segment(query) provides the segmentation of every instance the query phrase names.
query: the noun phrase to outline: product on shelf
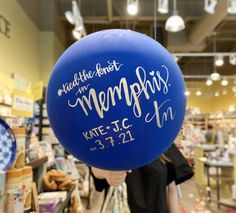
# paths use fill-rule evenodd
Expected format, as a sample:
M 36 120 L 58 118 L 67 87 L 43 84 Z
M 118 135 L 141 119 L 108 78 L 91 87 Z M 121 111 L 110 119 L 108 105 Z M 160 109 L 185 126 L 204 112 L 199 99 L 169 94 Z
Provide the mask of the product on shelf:
M 24 205 L 24 209 L 27 210 L 31 208 L 31 194 L 32 190 L 33 174 L 32 167 L 30 166 L 25 166 L 23 169 L 23 197 Z
M 5 193 L 5 175 L 6 177 L 5 171 L 0 171 L 0 209 L 4 209 Z
M 0 142 L 1 140 L 0 147 L 0 171 L 5 171 L 10 168 L 12 164 L 14 161 L 16 153 L 16 142 L 15 137 L 9 126 L 8 126 L 6 122 L 0 119 Z
M 23 170 L 21 169 L 11 169 L 6 172 L 6 193 L 7 195 L 5 203 L 6 203 L 6 207 L 7 213 L 13 212 L 13 213 L 17 212 L 18 213 L 22 213 L 24 212 L 23 193 L 22 189 L 23 187 Z
M 28 155 L 29 161 L 31 161 L 41 158 L 45 156 L 45 154 L 40 146 L 38 142 L 38 140 L 37 136 L 33 133 L 32 133 L 30 145 Z
M 68 155 L 67 158 L 66 162 L 67 164 L 67 172 L 70 177 L 70 178 L 74 180 L 79 178 L 78 170 L 77 169 L 75 164 L 74 159 L 72 155 Z
M 68 190 L 76 184 L 68 177 L 68 176 L 64 171 L 58 170 L 49 170 L 45 176 L 44 174 L 43 181 L 43 187 L 45 191 L 55 191 L 57 190 L 62 191 L 66 191 Z
M 88 197 L 89 195 L 89 179 L 90 177 L 89 172 L 89 168 L 84 164 L 77 164 L 76 166 L 79 174 L 78 185 L 79 190 L 81 197 Z
M 21 168 L 25 166 L 25 128 L 21 127 L 19 128 L 13 128 L 13 131 L 15 135 L 16 139 L 17 148 L 16 151 L 16 155 L 15 160 L 12 166 L 12 167 L 17 168 Z
M 23 182 L 23 170 L 21 169 L 11 169 L 6 172 L 6 191 L 10 190 L 14 190 L 14 189 L 18 190 L 22 190 Z
M 65 171 L 67 173 L 68 172 L 67 167 L 67 163 L 65 158 L 63 157 L 56 157 L 55 161 L 56 165 L 56 168 L 59 170 Z
M 10 190 L 7 192 L 7 196 L 6 211 L 8 213 L 23 213 L 24 211 L 24 206 L 22 192 L 21 190 L 17 190 L 13 189 L 15 190 Z
M 66 200 L 67 196 L 67 192 L 66 191 L 63 191 L 59 192 L 45 192 L 40 194 L 38 198 L 39 202 L 40 213 L 41 212 L 55 212 L 55 211 L 57 207 L 58 203 L 63 202 Z
M 69 209 L 69 213 L 82 213 L 83 211 L 83 207 L 79 194 L 77 190 L 74 190 L 71 196 L 71 200 L 70 201 L 71 205 Z
M 54 165 L 55 161 L 53 152 L 52 147 L 52 145 L 47 141 L 39 141 L 39 144 L 45 155 L 46 156 L 48 156 L 48 166 L 50 166 Z

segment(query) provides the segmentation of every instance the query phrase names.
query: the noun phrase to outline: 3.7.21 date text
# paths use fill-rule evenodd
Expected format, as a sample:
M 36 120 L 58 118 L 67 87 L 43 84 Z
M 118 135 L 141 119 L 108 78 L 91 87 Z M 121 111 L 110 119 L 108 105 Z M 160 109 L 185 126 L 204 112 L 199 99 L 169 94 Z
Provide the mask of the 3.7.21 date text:
M 120 145 L 128 143 L 134 141 L 135 139 L 132 135 L 130 130 L 127 131 L 122 133 L 121 132 L 118 136 L 119 140 L 116 139 L 116 142 L 112 136 L 108 137 L 105 138 L 104 141 L 99 140 L 95 140 L 95 143 L 97 144 L 97 148 L 96 146 L 91 147 L 90 150 L 90 151 L 103 150 L 107 148 L 114 147 L 118 145 Z

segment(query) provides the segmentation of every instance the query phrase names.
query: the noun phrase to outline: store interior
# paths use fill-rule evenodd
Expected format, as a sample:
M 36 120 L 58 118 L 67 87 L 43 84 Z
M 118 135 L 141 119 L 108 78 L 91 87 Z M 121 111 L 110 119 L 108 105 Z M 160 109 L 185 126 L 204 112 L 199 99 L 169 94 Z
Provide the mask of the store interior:
M 65 150 L 54 134 L 48 118 L 46 96 L 49 79 L 55 64 L 63 52 L 71 45 L 77 41 L 95 32 L 108 29 L 123 29 L 135 31 L 146 35 L 157 41 L 168 50 L 181 70 L 186 87 L 185 94 L 187 101 L 185 116 L 181 130 L 174 142 L 194 171 L 193 177 L 178 185 L 179 204 L 181 213 L 216 213 L 220 212 L 231 213 L 236 212 L 236 0 L 49 0 L 0 0 L 0 213 L 42 212 L 101 213 L 113 212 L 128 213 L 126 186 L 121 186 L 115 193 L 106 195 L 95 190 L 91 168 Z

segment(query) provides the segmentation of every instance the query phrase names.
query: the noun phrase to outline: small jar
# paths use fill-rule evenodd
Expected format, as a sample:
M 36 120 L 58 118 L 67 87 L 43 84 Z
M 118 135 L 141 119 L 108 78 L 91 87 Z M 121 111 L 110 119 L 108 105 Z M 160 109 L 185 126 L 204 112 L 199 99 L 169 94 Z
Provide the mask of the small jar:
M 24 209 L 23 200 L 22 191 L 16 190 L 9 190 L 7 193 L 6 211 L 6 213 L 24 213 Z
M 22 190 L 23 180 L 23 170 L 21 169 L 11 169 L 6 172 L 6 191 L 11 190 Z
M 33 178 L 32 167 L 30 166 L 25 166 L 23 169 L 23 196 L 24 206 L 24 210 L 29 210 L 31 207 L 31 200 L 32 186 Z
M 20 213 L 24 211 L 22 211 L 23 205 L 23 193 L 22 189 L 23 183 L 23 170 L 21 169 L 11 169 L 6 172 L 6 193 L 7 195 L 5 203 L 6 203 L 5 209 L 7 213 Z M 15 199 L 14 203 L 11 202 Z

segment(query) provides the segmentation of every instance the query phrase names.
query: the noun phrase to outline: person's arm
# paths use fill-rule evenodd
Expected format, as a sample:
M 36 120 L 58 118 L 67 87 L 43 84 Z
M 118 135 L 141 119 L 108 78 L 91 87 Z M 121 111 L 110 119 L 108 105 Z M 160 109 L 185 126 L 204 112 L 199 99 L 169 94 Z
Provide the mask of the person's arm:
M 105 179 L 110 186 L 118 186 L 122 184 L 125 181 L 126 175 L 127 174 L 126 171 L 112 171 L 104 170 L 93 167 L 91 169 L 94 176 L 99 179 Z
M 180 207 L 179 199 L 178 197 L 177 188 L 175 182 L 176 181 L 172 181 L 167 187 L 167 200 L 169 208 L 169 212 L 172 213 L 179 213 L 181 212 Z

